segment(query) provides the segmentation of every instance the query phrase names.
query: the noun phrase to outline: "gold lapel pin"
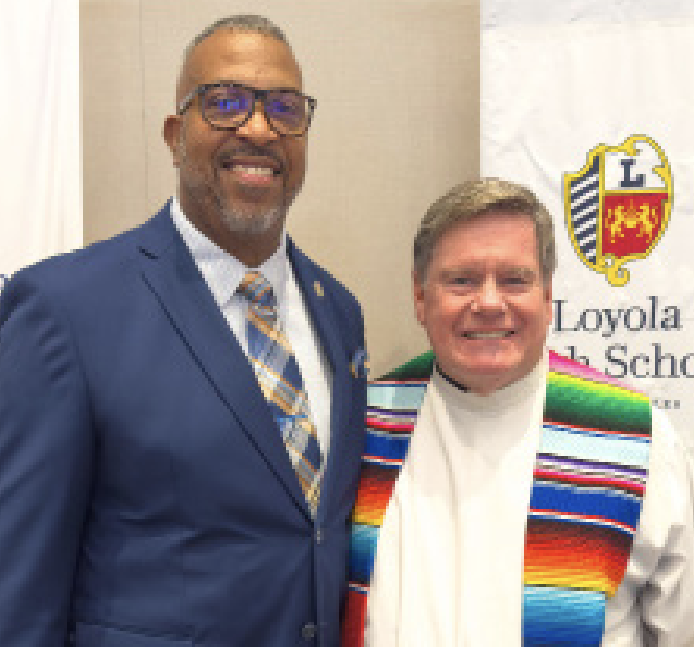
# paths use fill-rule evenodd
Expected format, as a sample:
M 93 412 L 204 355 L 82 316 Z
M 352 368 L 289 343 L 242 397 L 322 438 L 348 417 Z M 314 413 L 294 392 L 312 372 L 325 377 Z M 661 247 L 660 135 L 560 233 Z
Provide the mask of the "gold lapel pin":
M 321 284 L 317 279 L 315 282 L 314 280 L 314 289 L 317 295 L 317 296 L 322 298 L 324 295 L 324 290 Z
M 370 365 L 368 355 L 364 349 L 359 349 L 354 355 L 350 364 L 350 368 L 352 375 L 356 378 L 364 377 L 367 378 L 370 370 Z
M 354 378 L 360 378 L 360 370 L 366 378 L 370 371 L 370 364 L 368 359 L 365 359 L 363 363 L 360 368 L 354 361 L 350 366 L 351 372 Z

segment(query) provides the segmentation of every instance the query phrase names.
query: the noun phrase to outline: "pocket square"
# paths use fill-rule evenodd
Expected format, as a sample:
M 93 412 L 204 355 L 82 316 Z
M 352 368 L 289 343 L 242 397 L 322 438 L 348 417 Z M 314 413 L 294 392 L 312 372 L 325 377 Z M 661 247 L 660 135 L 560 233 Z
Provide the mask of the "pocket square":
M 350 368 L 352 375 L 356 378 L 364 377 L 364 378 L 368 377 L 369 370 L 370 370 L 368 354 L 365 349 L 361 348 L 354 353 L 350 364 Z

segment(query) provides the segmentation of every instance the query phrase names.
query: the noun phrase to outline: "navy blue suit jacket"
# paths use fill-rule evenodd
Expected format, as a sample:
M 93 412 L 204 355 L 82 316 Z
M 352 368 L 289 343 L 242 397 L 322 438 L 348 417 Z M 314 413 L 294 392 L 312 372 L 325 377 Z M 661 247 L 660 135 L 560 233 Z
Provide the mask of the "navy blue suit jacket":
M 140 228 L 74 253 L 57 257 L 16 273 L 0 295 L 0 644 L 182 645 L 191 644 L 338 644 L 339 617 L 346 577 L 347 525 L 354 498 L 363 440 L 365 379 L 350 372 L 350 361 L 364 345 L 361 310 L 346 289 L 289 243 L 289 257 L 333 372 L 330 452 L 316 521 L 312 520 L 299 483 L 252 370 L 173 223 L 167 207 Z

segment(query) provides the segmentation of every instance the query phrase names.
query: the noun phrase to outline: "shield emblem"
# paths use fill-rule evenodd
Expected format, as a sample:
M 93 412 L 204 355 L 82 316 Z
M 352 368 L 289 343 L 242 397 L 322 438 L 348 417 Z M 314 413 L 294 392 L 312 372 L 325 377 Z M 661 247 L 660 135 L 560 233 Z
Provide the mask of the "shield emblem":
M 629 281 L 630 273 L 624 266 L 628 261 L 646 258 L 655 247 L 667 226 L 673 202 L 672 180 L 669 163 L 663 151 L 654 140 L 644 135 L 633 135 L 618 146 L 599 145 L 588 153 L 586 164 L 578 173 L 564 173 L 563 192 L 566 224 L 574 249 L 585 265 L 604 275 L 612 286 L 623 286 Z

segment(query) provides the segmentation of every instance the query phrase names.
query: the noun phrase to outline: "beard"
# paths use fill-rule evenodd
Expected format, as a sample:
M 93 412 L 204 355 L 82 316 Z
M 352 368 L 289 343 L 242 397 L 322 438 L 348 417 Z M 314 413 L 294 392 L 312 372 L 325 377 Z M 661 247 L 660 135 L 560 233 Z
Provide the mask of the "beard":
M 217 213 L 217 220 L 230 232 L 235 234 L 256 236 L 264 234 L 284 222 L 289 206 L 298 191 L 288 198 L 283 194 L 274 205 L 265 205 L 241 204 L 236 200 L 225 195 L 214 187 L 207 183 L 191 182 L 189 176 L 185 182 L 179 178 L 179 195 L 186 194 L 197 206 L 195 210 L 198 213 Z M 194 213 L 186 214 L 195 220 Z M 204 217 L 202 223 L 208 220 Z
M 255 190 L 250 188 L 245 191 L 245 196 L 232 197 L 222 189 L 222 181 L 218 174 L 218 170 L 203 169 L 197 165 L 188 157 L 185 145 L 186 139 L 184 134 L 181 154 L 181 164 L 179 170 L 179 196 L 183 189 L 203 211 L 216 212 L 222 224 L 233 234 L 262 235 L 284 222 L 289 207 L 302 187 L 297 187 L 289 196 L 285 186 L 274 204 L 253 204 L 263 196 L 254 197 Z M 185 168 L 185 174 L 180 173 Z
M 215 196 L 217 207 L 221 216 L 221 220 L 228 230 L 238 234 L 257 235 L 264 234 L 280 222 L 284 222 L 289 205 L 283 198 L 280 204 L 263 208 L 257 207 L 246 207 L 230 204 L 219 196 Z

